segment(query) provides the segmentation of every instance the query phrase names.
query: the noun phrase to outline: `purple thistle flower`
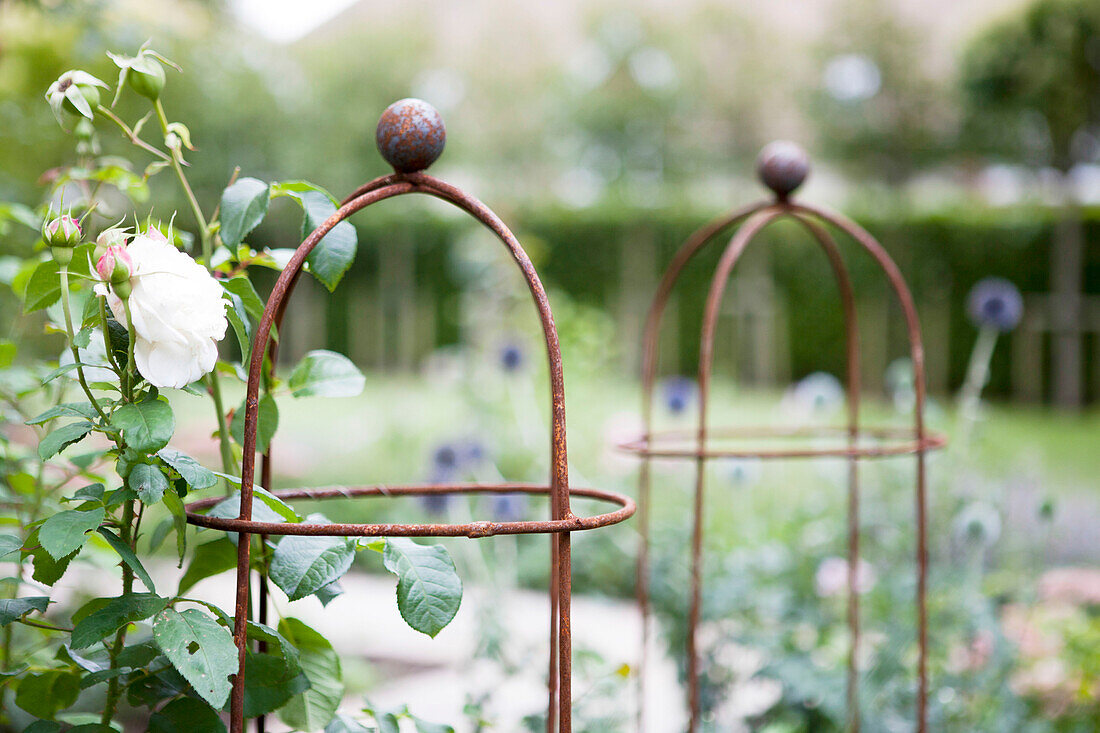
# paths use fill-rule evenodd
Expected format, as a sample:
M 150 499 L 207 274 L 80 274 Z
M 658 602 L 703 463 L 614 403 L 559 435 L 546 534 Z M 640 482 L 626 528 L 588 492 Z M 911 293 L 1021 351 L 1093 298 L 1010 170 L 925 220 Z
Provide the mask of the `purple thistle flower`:
M 1002 278 L 989 277 L 981 280 L 972 288 L 967 298 L 967 309 L 970 320 L 978 327 L 990 327 L 1003 332 L 1013 330 L 1021 319 L 1023 312 L 1023 302 L 1020 292 L 1013 283 Z
M 694 399 L 696 388 L 695 381 L 683 376 L 675 376 L 664 380 L 661 390 L 666 408 L 673 414 L 681 414 L 688 408 Z
M 501 522 L 519 521 L 524 517 L 527 507 L 527 496 L 523 494 L 496 494 L 490 497 L 490 512 L 494 519 Z
M 434 449 L 432 459 L 433 466 L 437 475 L 441 473 L 448 474 L 452 473 L 459 467 L 460 461 L 460 451 L 457 445 L 451 444 L 441 444 Z
M 423 510 L 430 515 L 437 516 L 445 514 L 451 504 L 454 497 L 448 494 L 429 494 L 416 497 L 417 501 Z M 441 483 L 443 482 L 432 481 L 432 483 Z
M 525 354 L 518 344 L 510 343 L 503 346 L 499 353 L 500 367 L 507 372 L 517 372 L 522 368 L 525 362 Z

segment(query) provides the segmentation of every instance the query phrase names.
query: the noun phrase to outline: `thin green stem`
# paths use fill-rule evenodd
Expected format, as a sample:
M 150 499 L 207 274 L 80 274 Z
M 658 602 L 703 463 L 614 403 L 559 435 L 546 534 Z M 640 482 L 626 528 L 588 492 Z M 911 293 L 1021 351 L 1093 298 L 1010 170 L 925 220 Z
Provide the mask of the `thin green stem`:
M 114 355 L 114 351 L 111 346 L 106 312 L 105 297 L 99 298 L 99 308 L 102 334 L 104 345 L 108 360 L 116 372 L 121 376 L 122 374 L 122 369 Z
M 131 143 L 154 155 L 166 162 L 171 162 L 171 157 L 143 140 L 107 107 L 100 105 L 97 108 L 97 112 L 115 123 Z
M 109 422 L 109 419 L 90 390 L 85 377 L 78 349 L 75 343 L 75 337 L 70 309 L 68 273 L 68 265 L 60 265 L 61 297 L 67 336 L 70 349 L 75 364 L 79 383 L 90 402 L 105 424 Z
M 68 627 L 57 626 L 49 623 L 32 620 L 30 619 L 20 618 L 15 621 L 26 626 L 47 630 L 72 633 L 73 629 Z
M 125 395 L 128 401 L 133 401 L 133 386 L 135 381 L 136 368 L 134 351 L 136 339 L 136 330 L 134 326 L 130 305 L 128 299 L 123 299 L 127 323 L 128 335 L 127 358 L 127 384 L 125 388 Z
M 114 716 L 121 693 L 118 677 L 109 680 L 104 709 L 101 718 L 101 724 L 109 725 Z M 133 549 L 133 541 L 132 526 L 134 522 L 134 500 L 126 501 L 121 527 L 121 539 Z M 109 651 L 109 669 L 117 669 L 117 658 L 124 647 L 128 624 L 124 624 L 117 632 L 113 643 Z M 123 584 L 123 596 L 132 593 L 134 573 L 128 564 L 122 562 Z M 127 478 L 124 482 L 124 487 L 128 486 L 129 482 Z
M 171 152 L 171 159 L 174 170 L 187 198 L 199 228 L 202 251 L 208 269 L 212 258 L 212 241 L 208 224 L 183 169 L 182 158 L 178 147 L 172 147 Z M 154 108 L 163 133 L 166 137 L 169 133 L 169 123 L 159 98 L 154 103 Z
M 189 203 L 198 226 L 204 263 L 208 270 L 212 272 L 213 242 L 209 226 L 185 173 L 179 148 L 175 147 L 171 151 L 172 166 Z M 236 474 L 238 470 L 230 442 L 229 428 L 221 392 L 220 381 L 215 370 L 206 376 L 206 381 L 213 400 L 217 416 L 220 452 L 224 473 Z M 163 133 L 166 137 L 169 133 L 169 123 L 161 101 L 157 98 L 154 102 L 154 108 Z

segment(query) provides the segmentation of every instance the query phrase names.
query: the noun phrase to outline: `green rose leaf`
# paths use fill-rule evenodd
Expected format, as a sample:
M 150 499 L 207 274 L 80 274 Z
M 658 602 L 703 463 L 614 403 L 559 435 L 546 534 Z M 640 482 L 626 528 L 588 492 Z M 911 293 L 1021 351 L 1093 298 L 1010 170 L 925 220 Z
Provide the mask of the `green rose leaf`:
M 57 262 L 51 259 L 39 264 L 28 279 L 24 293 L 24 313 L 30 313 L 50 306 L 60 298 L 60 283 L 59 266 Z
M 78 403 L 66 403 L 55 406 L 26 421 L 25 424 L 30 425 L 38 425 L 59 417 L 83 417 L 91 420 L 96 418 L 97 414 L 93 406 L 88 402 L 82 402 Z
M 269 572 L 270 579 L 287 594 L 291 602 L 312 594 L 343 576 L 351 566 L 355 551 L 354 542 L 346 538 L 338 537 L 304 536 L 287 535 L 279 542 L 272 556 Z
M 249 652 L 246 661 L 247 674 L 245 678 L 244 709 L 246 718 L 252 718 L 272 712 L 282 707 L 294 696 L 304 692 L 310 688 L 310 683 L 306 675 L 299 670 L 291 671 L 285 659 L 269 654 L 257 654 Z
M 150 717 L 148 729 L 149 733 L 225 733 L 226 727 L 221 720 L 217 711 L 205 703 L 197 699 L 184 697 L 172 701 Z
M 61 724 L 54 721 L 38 720 L 23 729 L 23 733 L 60 733 L 61 729 Z
M 350 716 L 340 713 L 338 713 L 324 729 L 324 733 L 375 733 L 375 729 L 367 727 Z
M 165 447 L 172 436 L 175 427 L 172 409 L 168 403 L 159 399 L 127 404 L 116 410 L 111 419 L 112 426 L 121 430 L 128 446 L 137 451 L 145 453 L 154 453 Z
M 222 537 L 213 541 L 202 544 L 196 547 L 186 571 L 180 581 L 177 595 L 183 595 L 201 580 L 220 574 L 236 567 L 237 559 L 237 550 L 234 544 L 226 537 Z
M 325 350 L 317 350 L 307 353 L 294 369 L 289 379 L 289 386 L 295 397 L 315 396 L 334 397 L 353 397 L 361 394 L 365 384 L 365 377 L 352 361 L 342 354 Z
M 195 459 L 173 448 L 164 448 L 158 452 L 158 456 L 179 473 L 186 483 L 194 490 L 201 490 L 212 487 L 217 484 L 217 476 L 211 471 L 203 466 Z
M 83 439 L 94 427 L 91 422 L 77 422 L 60 427 L 47 434 L 38 445 L 38 454 L 40 459 L 47 460 L 71 445 Z
M 166 608 L 155 616 L 153 623 L 153 636 L 157 645 L 175 668 L 191 685 L 203 700 L 216 709 L 221 709 L 228 699 L 231 688 L 229 676 L 238 672 L 238 654 L 231 633 L 211 617 L 196 609 L 189 609 L 179 612 L 172 608 Z
M 293 698 L 279 711 L 280 720 L 295 729 L 310 731 L 322 729 L 331 721 L 343 698 L 344 690 L 340 661 L 331 644 L 319 633 L 295 618 L 285 618 L 278 624 L 278 631 L 299 651 L 301 668 L 311 684 L 309 689 Z
M 253 331 L 251 322 L 245 309 L 245 305 L 240 297 L 233 293 L 226 291 L 224 295 L 230 306 L 226 311 L 226 316 L 236 336 L 241 353 L 241 361 L 246 364 L 249 362 L 253 337 Z
M 307 261 L 310 271 L 330 292 L 334 291 L 343 276 L 350 268 L 355 258 L 357 249 L 357 234 L 353 225 L 347 221 L 342 221 L 330 230 L 309 254 Z M 336 205 L 327 193 L 320 191 L 304 191 L 297 197 L 303 208 L 303 239 L 337 211 Z
M 256 449 L 261 453 L 266 453 L 272 438 L 278 426 L 279 414 L 275 399 L 269 394 L 264 394 L 259 398 L 258 407 L 257 440 Z M 235 412 L 230 428 L 230 432 L 233 438 L 238 444 L 243 445 L 244 439 L 245 404 L 243 401 Z
M 77 555 L 76 551 L 56 561 L 47 551 L 39 547 L 29 552 L 32 562 L 32 579 L 50 587 L 59 580 L 64 574 L 72 560 Z
M 220 237 L 225 244 L 232 248 L 241 243 L 246 235 L 261 223 L 267 212 L 270 199 L 270 188 L 268 184 L 252 177 L 246 177 L 238 180 L 223 191 L 220 206 Z
M 170 512 L 175 530 L 179 567 L 182 567 L 186 549 L 186 510 L 178 494 L 174 490 L 164 493 L 164 503 Z
M 417 544 L 407 537 L 387 538 L 383 558 L 384 566 L 398 577 L 397 596 L 398 608 L 403 618 L 411 628 L 434 638 L 456 615 L 462 599 L 462 585 L 452 560 L 444 547 L 440 545 L 427 546 Z
M 9 599 L 0 599 L 0 626 L 6 626 L 33 611 L 44 613 L 49 603 L 49 597 L 28 597 Z
M 105 513 L 101 507 L 86 511 L 78 510 L 66 510 L 53 515 L 46 520 L 39 530 L 39 541 L 43 547 L 55 561 L 59 561 L 82 548 L 88 538 L 88 533 L 97 529 L 104 519 Z
M 79 619 L 73 629 L 71 645 L 72 649 L 83 649 L 91 646 L 127 624 L 146 619 L 165 609 L 169 600 L 150 593 L 131 593 L 110 599 L 99 609 Z
M 19 550 L 23 545 L 23 539 L 14 535 L 4 534 L 0 536 L 0 559 L 2 559 L 7 555 Z
M 15 697 L 15 704 L 26 712 L 43 719 L 52 719 L 60 711 L 74 704 L 79 694 L 79 675 L 66 670 L 49 670 L 38 673 L 29 673 L 20 679 Z
M 261 317 L 264 309 L 264 303 L 248 277 L 244 274 L 222 281 L 223 288 L 239 298 L 247 314 L 258 321 Z
M 107 527 L 99 527 L 98 531 L 121 558 L 124 563 L 130 567 L 150 592 L 156 593 L 155 586 L 150 576 L 132 549 Z
M 137 494 L 139 499 L 146 504 L 154 504 L 160 501 L 165 492 L 169 487 L 167 479 L 164 474 L 157 466 L 146 464 L 137 464 L 132 468 L 128 481 L 130 486 Z

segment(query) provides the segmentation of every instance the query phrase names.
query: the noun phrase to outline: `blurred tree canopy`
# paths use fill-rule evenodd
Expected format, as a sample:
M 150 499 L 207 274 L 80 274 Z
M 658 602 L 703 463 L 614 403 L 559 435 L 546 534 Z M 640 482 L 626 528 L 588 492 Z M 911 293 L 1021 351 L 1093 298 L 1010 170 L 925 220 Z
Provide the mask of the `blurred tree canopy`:
M 1048 165 L 1067 171 L 1085 154 L 1096 155 L 1095 141 L 1100 133 L 1100 4 L 1094 0 L 1038 0 L 1016 14 L 996 24 L 974 39 L 962 58 L 960 76 L 965 95 L 963 149 L 990 153 L 1033 165 Z
M 826 155 L 848 173 L 862 179 L 898 185 L 922 169 L 943 161 L 953 152 L 956 118 L 949 82 L 930 73 L 926 39 L 922 29 L 901 18 L 891 4 L 876 0 L 844 0 L 832 16 L 832 25 L 817 49 L 822 72 L 806 95 L 808 115 L 814 120 L 817 144 Z

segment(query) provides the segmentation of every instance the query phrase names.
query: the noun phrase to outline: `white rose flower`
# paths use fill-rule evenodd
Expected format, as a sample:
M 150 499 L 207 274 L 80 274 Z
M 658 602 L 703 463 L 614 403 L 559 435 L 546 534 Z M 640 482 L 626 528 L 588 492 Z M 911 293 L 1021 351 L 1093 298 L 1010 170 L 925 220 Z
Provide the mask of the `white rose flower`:
M 189 256 L 173 247 L 158 230 L 150 229 L 147 233 L 135 235 L 126 248 L 133 264 L 130 281 L 133 290 L 128 300 L 136 334 L 134 353 L 138 372 L 157 388 L 181 388 L 213 370 L 218 354 L 216 343 L 224 337 L 227 327 L 226 306 L 221 285 L 200 265 Z M 128 324 L 124 302 L 103 284 L 96 285 L 96 293 L 108 295 L 108 303 L 116 319 L 123 324 Z

